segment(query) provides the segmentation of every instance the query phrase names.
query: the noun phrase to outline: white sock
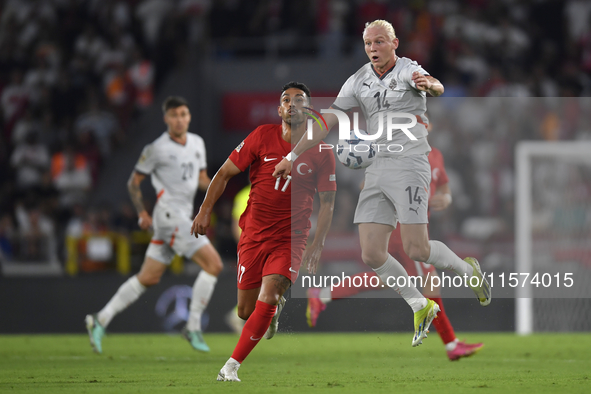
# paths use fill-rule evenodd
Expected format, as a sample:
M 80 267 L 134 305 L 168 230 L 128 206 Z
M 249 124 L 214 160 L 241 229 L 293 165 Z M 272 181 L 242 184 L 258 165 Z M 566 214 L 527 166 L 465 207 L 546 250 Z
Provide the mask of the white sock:
M 455 350 L 456 347 L 459 341 L 457 338 L 455 340 L 446 344 L 445 345 L 446 351 L 451 351 Z
M 115 315 L 116 315 L 125 309 L 134 302 L 146 291 L 146 287 L 141 284 L 137 278 L 137 276 L 133 276 L 120 286 L 116 293 L 100 312 L 97 315 L 98 320 L 101 325 L 106 328 Z
M 325 287 L 321 289 L 319 293 L 319 298 L 321 302 L 325 304 L 331 302 L 332 300 L 332 296 L 330 287 Z
M 473 275 L 473 267 L 460 258 L 443 243 L 439 241 L 429 241 L 430 249 L 430 255 L 426 263 L 430 264 L 440 269 L 452 270 L 461 276 L 467 275 L 468 279 Z
M 193 287 L 191 304 L 190 305 L 190 313 L 186 328 L 190 331 L 197 331 L 201 330 L 201 317 L 209 302 L 217 282 L 217 277 L 202 270 L 197 277 Z
M 388 255 L 386 262 L 380 267 L 372 270 L 381 278 L 383 283 L 397 285 L 393 289 L 405 299 L 414 312 L 416 312 L 422 309 L 427 305 L 427 301 L 425 297 L 409 282 L 409 278 L 407 273 L 401 264 L 392 256 Z M 406 286 L 402 287 L 398 287 L 398 277 L 406 277 Z M 395 282 L 393 279 L 388 280 L 391 277 L 397 278 Z

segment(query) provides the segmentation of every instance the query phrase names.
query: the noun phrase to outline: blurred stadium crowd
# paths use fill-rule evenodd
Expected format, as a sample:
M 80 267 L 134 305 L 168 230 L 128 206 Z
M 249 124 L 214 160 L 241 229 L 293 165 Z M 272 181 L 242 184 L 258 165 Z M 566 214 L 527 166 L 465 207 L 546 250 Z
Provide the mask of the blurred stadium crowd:
M 210 38 L 217 56 L 221 58 L 270 55 L 308 57 L 336 57 L 354 55 L 366 59 L 360 41 L 365 22 L 377 19 L 385 19 L 393 23 L 401 43 L 398 53 L 415 60 L 446 83 L 446 96 L 588 96 L 591 91 L 591 5 L 586 1 L 578 0 L 556 1 L 550 0 L 530 1 L 508 0 L 499 1 L 479 0 L 402 1 L 364 0 L 242 1 L 226 0 L 213 2 L 211 9 L 207 0 L 198 3 L 208 4 Z
M 311 0 L 294 1 L 276 0 L 5 0 L 0 15 L 0 256 L 30 260 L 42 257 L 47 239 L 63 239 L 65 235 L 105 230 L 128 232 L 136 228 L 134 210 L 124 203 L 117 213 L 110 207 L 87 207 L 86 202 L 108 155 L 126 142 L 126 131 L 139 114 L 151 105 L 161 80 L 184 61 L 191 50 L 216 61 L 238 61 L 245 58 L 325 58 L 358 57 L 362 65 L 364 57 L 360 37 L 365 21 L 384 18 L 392 22 L 403 44 L 397 54 L 416 60 L 446 85 L 445 97 L 567 97 L 591 95 L 591 3 L 586 1 L 452 0 L 413 1 Z M 565 128 L 547 113 L 541 130 L 514 121 L 511 129 L 488 131 L 477 125 L 488 125 L 471 115 L 458 127 L 449 123 L 433 109 L 436 127 L 435 145 L 442 149 L 457 184 L 457 210 L 461 211 L 446 233 L 459 231 L 457 224 L 473 216 L 508 216 L 512 202 L 512 150 L 517 139 L 555 139 L 588 138 L 583 124 Z
M 176 54 L 182 54 L 180 47 L 186 42 L 182 20 L 186 16 L 181 13 L 162 14 L 153 2 L 101 1 L 31 1 L 11 0 L 3 2 L 0 19 L 0 107 L 2 122 L 0 126 L 0 238 L 1 252 L 9 258 L 17 256 L 25 260 L 37 260 L 46 257 L 48 245 L 70 232 L 78 233 L 127 224 L 134 213 L 127 205 L 115 216 L 105 207 L 87 212 L 84 205 L 96 181 L 103 162 L 107 160 L 112 150 L 124 143 L 130 122 L 153 102 L 154 89 L 160 80 L 177 61 Z

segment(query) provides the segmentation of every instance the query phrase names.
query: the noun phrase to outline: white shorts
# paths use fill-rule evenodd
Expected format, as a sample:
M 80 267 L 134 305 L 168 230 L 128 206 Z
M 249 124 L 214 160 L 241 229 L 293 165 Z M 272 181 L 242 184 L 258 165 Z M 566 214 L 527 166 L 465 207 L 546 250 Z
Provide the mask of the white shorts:
M 396 226 L 398 222 L 405 224 L 428 224 L 428 200 L 431 175 L 430 165 L 426 154 L 405 156 L 387 157 L 377 157 L 371 166 L 366 169 L 364 187 L 360 194 L 353 223 L 375 223 Z
M 190 258 L 201 248 L 210 243 L 209 239 L 204 235 L 200 235 L 198 239 L 189 233 L 192 225 L 191 220 L 175 211 L 157 205 L 154 210 L 153 215 L 153 222 L 154 234 L 146 253 L 146 256 L 165 264 L 169 264 L 176 254 Z

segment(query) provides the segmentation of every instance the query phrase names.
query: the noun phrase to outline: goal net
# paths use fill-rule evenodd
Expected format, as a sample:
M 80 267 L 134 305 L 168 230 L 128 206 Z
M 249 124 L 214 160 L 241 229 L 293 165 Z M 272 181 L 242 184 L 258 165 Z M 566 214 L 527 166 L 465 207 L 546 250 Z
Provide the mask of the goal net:
M 516 288 L 516 331 L 521 334 L 544 331 L 587 331 L 591 330 L 591 277 L 591 142 L 520 142 L 516 151 L 516 272 L 529 274 L 530 279 L 522 286 Z

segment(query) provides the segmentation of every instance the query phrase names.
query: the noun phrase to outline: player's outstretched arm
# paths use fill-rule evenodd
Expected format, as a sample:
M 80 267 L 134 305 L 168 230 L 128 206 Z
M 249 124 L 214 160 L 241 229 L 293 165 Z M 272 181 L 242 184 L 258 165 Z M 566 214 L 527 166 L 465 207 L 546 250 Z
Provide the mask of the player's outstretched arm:
M 224 191 L 229 180 L 230 179 L 241 172 L 241 171 L 229 158 L 217 172 L 209 185 L 205 198 L 200 208 L 198 213 L 193 222 L 191 230 L 191 235 L 193 235 L 197 238 L 199 234 L 204 235 L 206 232 L 210 224 L 212 211 L 215 204 Z
M 335 191 L 319 192 L 320 201 L 320 205 L 315 236 L 313 242 L 306 250 L 303 257 L 302 262 L 307 268 L 308 272 L 312 274 L 316 273 L 318 265 L 324 245 L 325 240 L 331 225 L 334 209 Z
M 276 165 L 272 176 L 277 177 L 281 176 L 285 179 L 291 173 L 292 164 L 297 158 L 300 155 L 307 150 L 319 144 L 321 140 L 326 137 L 333 126 L 338 123 L 338 117 L 334 114 L 328 113 L 323 115 L 327 125 L 327 127 L 324 126 L 320 127 L 319 123 L 314 123 L 313 128 L 313 138 L 308 141 L 307 133 L 305 133 L 289 155 L 292 155 L 283 159 Z
M 424 75 L 415 70 L 412 75 L 412 80 L 415 84 L 416 88 L 421 91 L 425 91 L 432 95 L 432 96 L 437 97 L 444 93 L 444 87 L 441 82 L 437 79 L 429 75 Z
M 146 175 L 140 173 L 136 171 L 133 171 L 128 181 L 127 185 L 129 194 L 133 204 L 136 209 L 139 218 L 138 223 L 141 229 L 145 230 L 149 229 L 152 225 L 152 220 L 151 216 L 147 212 L 143 203 L 143 199 L 140 186 Z

